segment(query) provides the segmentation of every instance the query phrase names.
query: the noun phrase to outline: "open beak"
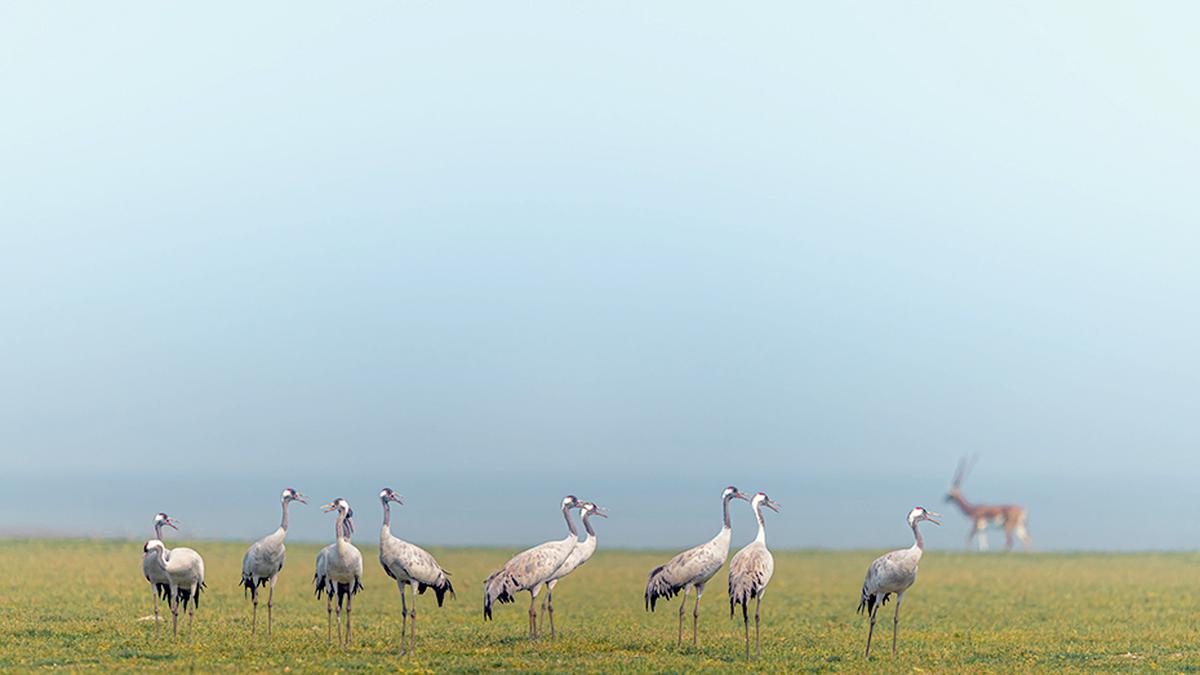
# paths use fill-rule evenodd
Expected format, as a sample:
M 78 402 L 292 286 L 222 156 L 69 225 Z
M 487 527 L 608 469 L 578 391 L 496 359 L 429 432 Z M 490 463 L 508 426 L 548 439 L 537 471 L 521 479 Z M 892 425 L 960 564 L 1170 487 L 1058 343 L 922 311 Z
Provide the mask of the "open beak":
M 168 518 L 163 522 L 167 525 L 177 530 L 179 529 L 177 525 L 177 521 L 171 518 Z
M 295 493 L 294 501 L 307 505 L 308 503 L 307 498 L 299 493 Z
M 776 502 L 768 498 L 764 503 L 767 507 L 778 513 L 780 505 Z
M 926 511 L 925 514 L 928 521 L 936 525 L 940 526 L 942 523 L 939 521 L 934 519 L 932 516 L 941 517 L 941 514 Z
M 596 506 L 593 511 L 593 515 L 595 515 L 606 518 L 608 517 L 608 510 L 602 507 Z
M 751 501 L 750 497 L 749 497 L 745 494 L 739 491 L 739 492 L 735 493 L 734 497 L 737 498 L 748 501 Z
M 403 505 L 404 503 L 402 496 L 394 493 L 389 494 L 389 500 L 397 503 Z
M 322 512 L 326 512 L 327 513 L 332 511 L 337 508 L 335 504 L 331 502 L 331 503 L 326 504 L 321 507 Z

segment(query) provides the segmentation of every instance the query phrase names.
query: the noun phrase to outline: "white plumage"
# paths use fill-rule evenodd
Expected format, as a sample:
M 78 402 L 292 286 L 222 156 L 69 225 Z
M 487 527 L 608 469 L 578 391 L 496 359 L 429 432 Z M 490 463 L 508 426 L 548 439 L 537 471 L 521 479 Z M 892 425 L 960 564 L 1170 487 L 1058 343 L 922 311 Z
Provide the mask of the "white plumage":
M 869 657 L 871 640 L 878 610 L 894 592 L 897 596 L 895 608 L 892 653 L 896 653 L 899 611 L 905 591 L 915 583 L 924 544 L 922 535 L 918 526 L 921 521 L 928 521 L 940 525 L 932 516 L 940 516 L 916 506 L 909 514 L 907 520 L 913 532 L 915 541 L 912 547 L 893 551 L 879 557 L 869 566 L 862 589 L 858 612 L 866 611 L 871 619 L 865 656 Z
M 722 494 L 724 520 L 722 528 L 712 540 L 676 555 L 665 564 L 654 569 L 649 575 L 645 591 L 646 608 L 653 612 L 658 598 L 670 598 L 682 592 L 683 596 L 679 611 L 679 624 L 677 646 L 681 645 L 684 609 L 689 591 L 695 588 L 696 598 L 693 613 L 693 644 L 698 646 L 698 628 L 699 604 L 705 585 L 724 564 L 728 556 L 731 537 L 731 523 L 729 513 L 729 503 L 734 498 L 748 500 L 736 487 L 728 486 Z
M 484 582 L 484 620 L 492 619 L 492 604 L 513 602 L 517 593 L 527 590 L 531 595 L 528 636 L 532 639 L 537 637 L 536 611 L 535 603 L 542 584 L 548 581 L 567 559 L 578 544 L 578 534 L 569 512 L 571 508 L 580 508 L 581 502 L 575 497 L 569 494 L 562 502 L 561 509 L 569 530 L 567 538 L 547 542 L 522 552 L 512 558 L 499 570 L 490 575 Z
M 447 572 L 439 565 L 434 557 L 422 548 L 393 536 L 390 527 L 390 502 L 403 503 L 402 498 L 389 488 L 384 488 L 379 495 L 383 506 L 384 516 L 380 539 L 379 560 L 386 574 L 397 582 L 402 600 L 402 617 L 401 654 L 408 650 L 406 634 L 408 619 L 413 619 L 412 640 L 415 641 L 416 595 L 424 593 L 427 588 L 433 588 L 439 608 L 443 605 L 444 597 L 448 594 L 454 598 L 454 591 Z M 405 595 L 406 585 L 414 586 L 413 609 L 408 611 Z
M 755 629 L 756 656 L 761 654 L 759 638 L 759 610 L 763 594 L 773 574 L 773 556 L 766 546 L 765 539 L 765 522 L 762 511 L 763 505 L 777 512 L 779 505 L 762 492 L 755 495 L 751 503 L 758 522 L 758 533 L 755 539 L 736 554 L 730 562 L 728 586 L 729 590 L 730 612 L 732 617 L 736 604 L 742 604 L 745 640 L 745 654 L 749 657 L 749 634 L 748 603 L 750 599 L 756 599 Z

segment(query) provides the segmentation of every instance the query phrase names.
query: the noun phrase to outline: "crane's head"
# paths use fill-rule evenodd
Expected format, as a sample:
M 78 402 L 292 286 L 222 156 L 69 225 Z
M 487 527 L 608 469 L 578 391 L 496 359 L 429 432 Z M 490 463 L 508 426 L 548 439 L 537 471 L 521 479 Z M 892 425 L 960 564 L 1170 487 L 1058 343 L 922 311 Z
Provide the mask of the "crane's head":
M 567 495 L 562 501 L 562 508 L 564 511 L 572 508 L 581 508 L 583 503 L 578 498 L 573 495 Z
M 166 514 L 160 512 L 155 517 L 155 526 L 165 525 L 178 530 L 177 522 Z
M 583 513 L 583 517 L 586 518 L 593 515 L 607 518 L 607 510 L 591 502 L 583 502 L 580 507 Z
M 923 507 L 917 506 L 912 509 L 908 516 L 908 522 L 910 526 L 922 520 L 930 522 L 936 525 L 941 525 L 940 521 L 934 519 L 934 517 L 940 517 L 940 514 L 927 511 Z
M 765 492 L 758 492 L 751 501 L 752 506 L 756 509 L 760 506 L 765 506 L 779 513 L 779 504 L 770 499 Z
M 284 490 L 281 495 L 281 498 L 284 502 L 297 501 L 303 504 L 307 504 L 307 498 L 294 489 L 289 487 Z
M 402 505 L 404 504 L 402 496 L 393 491 L 391 488 L 384 488 L 380 491 L 379 496 L 380 500 L 385 504 L 389 502 L 395 502 Z
M 353 519 L 354 513 L 347 500 L 340 497 L 321 507 L 323 512 L 337 511 L 341 514 L 344 514 L 344 523 L 343 521 L 344 536 L 348 537 L 354 532 Z
M 749 501 L 750 498 L 733 486 L 729 486 L 723 490 L 723 498 L 727 501 L 735 498 Z
M 165 549 L 165 546 L 162 541 L 156 539 L 152 539 L 145 542 L 143 549 L 144 557 L 154 553 L 162 554 Z

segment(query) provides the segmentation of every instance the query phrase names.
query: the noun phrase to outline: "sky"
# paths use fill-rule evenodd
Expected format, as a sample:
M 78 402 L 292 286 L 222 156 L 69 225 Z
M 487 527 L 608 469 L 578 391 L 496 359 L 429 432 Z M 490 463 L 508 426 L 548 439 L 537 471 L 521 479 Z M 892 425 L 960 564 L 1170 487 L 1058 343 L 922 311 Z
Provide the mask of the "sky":
M 1197 158 L 1200 154 L 1197 6 L 1191 3 L 757 3 L 466 3 L 456 2 L 38 3 L 0 5 L 0 488 L 13 507 L 0 510 L 0 534 L 146 537 L 158 510 L 180 519 L 184 537 L 255 539 L 277 526 L 279 491 L 293 485 L 314 502 L 294 509 L 290 539 L 325 541 L 334 523 L 316 507 L 340 495 L 355 505 L 360 540 L 373 541 L 385 484 L 407 497 L 392 529 L 415 543 L 520 547 L 565 535 L 557 505 L 570 492 L 611 509 L 598 528 L 602 547 L 688 547 L 718 530 L 722 487 L 767 491 L 783 510 L 767 517 L 772 547 L 901 547 L 912 542 L 903 518 L 915 504 L 942 511 L 946 526 L 926 535 L 932 548 L 960 548 L 967 524 L 943 499 L 959 457 L 981 456 L 964 489 L 971 501 L 1023 503 L 1037 549 L 1192 549 L 1200 536 L 1192 478 L 1200 468 Z M 754 537 L 750 508 L 735 504 L 734 546 Z

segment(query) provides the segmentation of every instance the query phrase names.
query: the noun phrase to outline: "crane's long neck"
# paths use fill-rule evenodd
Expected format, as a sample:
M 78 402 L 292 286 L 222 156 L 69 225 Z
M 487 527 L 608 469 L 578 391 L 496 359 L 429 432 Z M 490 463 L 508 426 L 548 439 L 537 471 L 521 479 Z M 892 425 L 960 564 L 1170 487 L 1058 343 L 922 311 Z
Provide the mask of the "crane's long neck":
M 578 536 L 576 527 L 570 515 L 570 507 L 565 505 L 562 510 L 571 538 L 576 539 Z
M 591 515 L 590 510 L 583 515 L 582 520 L 584 527 L 588 537 L 593 538 L 595 537 L 595 533 L 590 523 L 589 519 Z
M 163 537 L 162 523 L 157 521 L 156 521 L 154 526 L 155 534 L 155 539 L 162 541 Z
M 724 529 L 731 529 L 730 508 L 730 503 L 732 496 L 728 496 L 723 499 L 723 525 Z
M 335 539 L 339 555 L 344 555 L 346 550 L 347 544 L 343 536 L 344 528 L 344 524 L 346 517 L 346 510 L 339 509 L 338 515 L 335 528 Z
M 915 542 L 914 547 L 922 552 L 924 548 L 924 542 L 922 534 L 919 528 L 919 520 L 914 520 L 912 524 L 912 529 L 914 534 Z
M 390 505 L 387 499 L 382 500 L 384 514 L 382 526 L 382 534 L 390 534 Z
M 755 510 L 758 523 L 758 532 L 755 541 L 761 543 L 765 543 L 765 520 L 762 513 L 762 505 L 760 501 Z
M 289 506 L 290 500 L 286 499 L 282 500 L 282 514 L 281 518 L 280 529 L 286 532 L 289 525 Z

